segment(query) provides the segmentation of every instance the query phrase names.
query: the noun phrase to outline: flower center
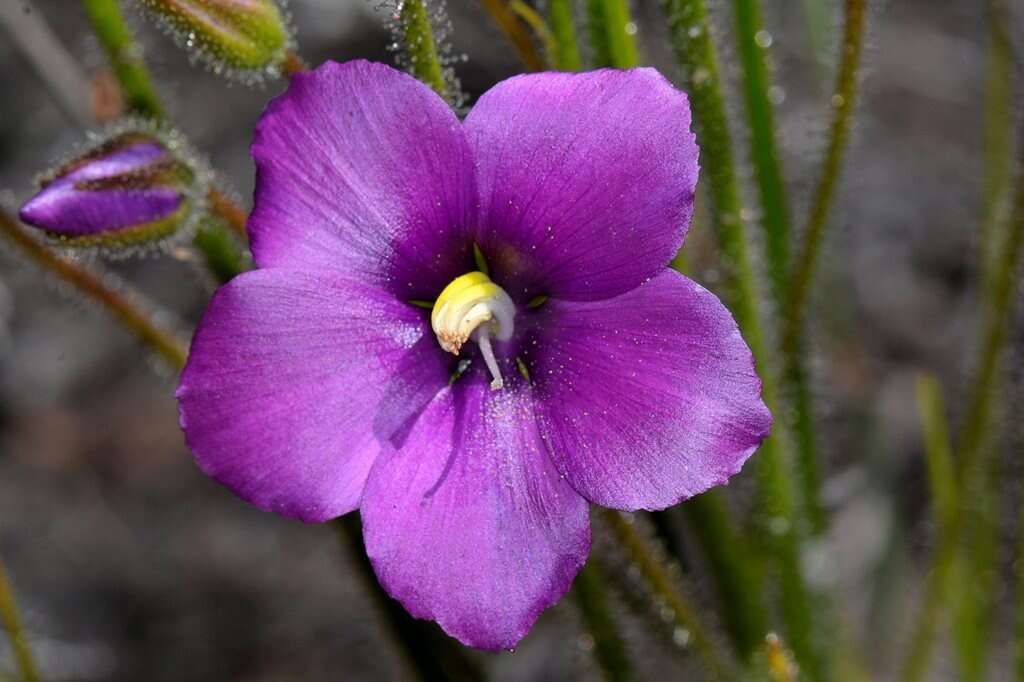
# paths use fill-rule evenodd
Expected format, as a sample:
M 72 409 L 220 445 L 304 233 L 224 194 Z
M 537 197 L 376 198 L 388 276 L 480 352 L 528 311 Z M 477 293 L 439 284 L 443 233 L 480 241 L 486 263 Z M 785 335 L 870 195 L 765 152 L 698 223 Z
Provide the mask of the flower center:
M 500 341 L 508 341 L 512 337 L 514 329 L 515 304 L 504 290 L 490 280 L 486 273 L 475 271 L 458 277 L 445 287 L 434 304 L 431 315 L 431 324 L 440 345 L 445 351 L 458 355 L 465 342 L 471 339 L 477 343 L 492 378 L 491 388 L 496 390 L 503 387 L 503 380 L 491 344 L 491 336 Z

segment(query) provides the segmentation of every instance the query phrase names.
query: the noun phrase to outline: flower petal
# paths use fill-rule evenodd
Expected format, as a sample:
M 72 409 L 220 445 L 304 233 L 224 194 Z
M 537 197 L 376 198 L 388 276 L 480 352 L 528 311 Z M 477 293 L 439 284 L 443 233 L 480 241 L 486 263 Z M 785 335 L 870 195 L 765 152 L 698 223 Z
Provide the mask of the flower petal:
M 481 373 L 460 380 L 441 394 L 424 410 L 401 448 L 381 453 L 371 472 L 361 506 L 367 552 L 385 589 L 414 616 L 437 621 L 445 631 L 467 645 L 487 649 L 511 648 L 525 636 L 541 612 L 564 595 L 589 552 L 590 538 L 587 503 L 561 479 L 544 450 L 535 425 L 532 400 L 522 381 L 509 380 L 505 390 L 491 391 Z
M 355 60 L 342 64 L 328 62 L 313 71 L 292 76 L 288 90 L 269 104 L 257 127 L 252 149 L 257 166 L 255 205 L 248 226 L 257 265 L 309 270 L 332 270 L 369 281 L 383 283 L 403 298 L 432 298 L 453 278 L 473 268 L 467 231 L 475 209 L 476 193 L 467 143 L 459 121 L 445 102 L 414 78 L 381 64 Z
M 201 469 L 259 508 L 313 522 L 333 518 L 357 508 L 368 472 L 380 449 L 379 438 L 389 436 L 447 383 L 449 373 L 422 311 L 400 302 L 375 287 L 284 270 L 266 269 L 245 273 L 221 288 L 212 300 L 197 331 L 177 393 L 182 429 Z M 395 397 L 384 405 L 383 395 Z
M 760 384 L 751 354 L 729 312 L 713 294 L 674 271 L 666 271 L 648 283 L 614 299 L 588 303 L 576 303 L 551 300 L 538 311 L 535 344 L 527 344 L 526 363 L 535 381 L 539 422 L 556 464 L 580 495 L 599 505 L 627 510 L 664 508 L 729 480 L 769 433 L 771 416 L 760 397 Z
M 519 300 L 540 294 L 573 300 L 594 300 L 625 293 L 664 268 L 681 246 L 691 215 L 698 170 L 698 150 L 690 126 L 689 99 L 652 68 L 625 70 L 602 70 L 579 74 L 547 73 L 519 76 L 503 81 L 482 96 L 464 122 L 478 168 L 477 179 L 481 204 L 477 241 L 488 256 L 497 281 Z

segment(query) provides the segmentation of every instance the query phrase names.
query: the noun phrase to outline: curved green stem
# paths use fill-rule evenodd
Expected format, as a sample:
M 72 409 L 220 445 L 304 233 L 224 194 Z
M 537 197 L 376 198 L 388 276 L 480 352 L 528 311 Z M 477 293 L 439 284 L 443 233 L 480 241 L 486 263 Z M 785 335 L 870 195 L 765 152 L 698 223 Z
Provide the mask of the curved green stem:
M 656 556 L 656 552 L 649 542 L 621 512 L 602 508 L 602 518 L 611 530 L 619 543 L 629 554 L 631 560 L 638 569 L 651 589 L 670 609 L 677 624 L 688 632 L 695 650 L 700 656 L 714 679 L 734 680 L 732 667 L 709 634 L 689 600 L 680 592 L 665 566 Z
M 991 290 L 995 257 L 998 253 L 1002 237 L 999 233 L 999 226 L 1005 223 L 1004 209 L 1010 189 L 1012 158 L 1012 142 L 1010 138 L 1014 111 L 1013 72 L 1013 47 L 1009 31 L 1008 8 L 1003 0 L 989 0 L 988 35 L 985 94 L 985 124 L 984 128 L 985 148 L 983 214 L 979 240 L 979 258 L 986 288 Z
M 33 262 L 46 271 L 73 286 L 75 290 L 97 302 L 143 342 L 173 367 L 179 369 L 184 365 L 188 350 L 175 333 L 156 324 L 146 310 L 146 306 L 139 303 L 137 295 L 129 295 L 125 291 L 112 289 L 100 275 L 78 264 L 58 256 L 41 241 L 4 212 L 0 212 L 0 235 L 13 244 Z
M 764 232 L 768 270 L 777 306 L 784 300 L 789 259 L 790 219 L 775 132 L 774 107 L 769 96 L 770 80 L 766 52 L 771 43 L 771 36 L 763 27 L 759 0 L 734 0 L 733 5 L 739 56 L 743 75 L 743 91 L 750 134 L 750 150 L 762 213 L 760 221 Z
M 587 0 L 587 23 L 593 55 L 594 65 L 598 67 L 632 68 L 638 64 L 638 55 L 635 37 L 636 25 L 632 20 L 628 0 Z
M 537 49 L 533 39 L 506 0 L 482 0 L 483 7 L 490 15 L 497 26 L 511 43 L 524 66 L 530 71 L 541 71 L 545 69 L 545 60 Z
M 555 66 L 558 70 L 569 71 L 577 71 L 581 69 L 582 65 L 579 49 L 572 0 L 548 0 L 548 20 L 555 40 Z
M 845 0 L 845 12 L 841 62 L 831 103 L 834 111 L 820 177 L 813 195 L 811 212 L 799 251 L 791 273 L 782 330 L 782 349 L 785 357 L 793 356 L 796 352 L 809 292 L 846 151 L 856 103 L 868 8 L 867 0 Z
M 124 20 L 117 0 L 83 0 L 83 5 L 90 22 L 115 74 L 130 109 L 143 116 L 158 119 L 164 117 L 164 108 L 142 59 L 141 49 L 133 39 L 131 32 Z
M 597 557 L 592 553 L 583 569 L 578 574 L 574 583 L 574 593 L 587 629 L 593 639 L 595 655 L 608 682 L 625 682 L 632 679 L 632 667 L 623 641 L 606 600 L 606 582 Z
M 932 374 L 922 374 L 916 380 L 916 396 L 924 433 L 926 458 L 930 497 L 934 508 L 934 512 L 941 534 L 953 524 L 959 504 L 949 428 L 945 412 L 945 407 L 938 381 Z
M 0 562 L 0 620 L 8 634 L 22 682 L 40 682 L 42 678 L 28 643 L 9 578 L 1 559 Z

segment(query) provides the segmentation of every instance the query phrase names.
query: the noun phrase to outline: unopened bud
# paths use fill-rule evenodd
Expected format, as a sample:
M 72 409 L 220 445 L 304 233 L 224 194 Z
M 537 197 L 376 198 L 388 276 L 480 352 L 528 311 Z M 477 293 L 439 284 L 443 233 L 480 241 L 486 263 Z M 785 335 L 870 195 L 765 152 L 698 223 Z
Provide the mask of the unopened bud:
M 70 246 L 126 246 L 158 242 L 185 231 L 203 200 L 198 173 L 193 165 L 171 151 L 169 141 L 148 132 L 131 131 L 116 134 L 42 178 L 40 191 L 22 206 L 19 215 L 23 222 L 43 230 Z
M 159 18 L 161 23 L 184 48 L 191 51 L 210 64 L 216 72 L 277 73 L 285 61 L 291 38 L 287 23 L 275 0 L 142 0 L 142 5 Z

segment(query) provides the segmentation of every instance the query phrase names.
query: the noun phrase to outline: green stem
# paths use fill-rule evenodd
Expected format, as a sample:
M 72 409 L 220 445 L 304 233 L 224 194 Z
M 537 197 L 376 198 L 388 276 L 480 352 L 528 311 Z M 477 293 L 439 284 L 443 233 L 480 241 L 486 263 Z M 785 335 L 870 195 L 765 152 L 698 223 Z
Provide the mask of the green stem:
M 594 652 L 607 680 L 611 682 L 624 682 L 632 679 L 632 667 L 624 644 L 606 600 L 606 581 L 596 556 L 592 554 L 586 564 L 577 576 L 574 585 L 574 594 L 587 630 L 594 640 Z
M 809 373 L 805 363 L 807 342 L 801 338 L 797 342 L 795 351 L 784 368 L 783 382 L 786 387 L 795 412 L 794 423 L 796 452 L 795 463 L 796 483 L 800 492 L 800 503 L 811 534 L 818 538 L 827 530 L 828 520 L 821 497 L 821 475 L 817 448 L 816 417 Z
M 372 596 L 379 612 L 386 622 L 394 640 L 400 645 L 406 661 L 422 681 L 449 680 L 460 682 L 473 682 L 486 679 L 484 673 L 476 661 L 467 655 L 467 650 L 443 633 L 437 625 L 431 622 L 413 619 L 399 603 L 389 597 L 379 585 L 374 571 L 365 551 L 360 520 L 357 514 L 351 513 L 334 522 L 339 537 L 349 552 L 368 591 Z
M 831 13 L 831 0 L 802 0 L 803 17 L 806 25 L 811 49 L 821 72 L 824 73 L 829 54 L 832 47 L 834 30 Z
M 506 0 L 482 0 L 482 5 L 491 17 L 495 24 L 502 32 L 512 45 L 523 65 L 530 71 L 543 71 L 546 67 L 545 60 L 538 50 L 532 37 Z
M 508 4 L 509 11 L 528 25 L 532 30 L 536 38 L 544 46 L 544 66 L 555 63 L 558 55 L 558 48 L 554 34 L 542 15 L 522 0 L 511 0 Z
M 729 674 L 734 671 L 710 635 L 686 597 L 680 592 L 666 567 L 656 556 L 656 550 L 635 527 L 633 521 L 617 511 L 602 508 L 602 518 L 611 530 L 620 546 L 624 548 L 654 594 L 668 606 L 676 623 L 688 633 L 696 651 L 700 656 L 714 679 L 730 680 L 737 679 Z
M 917 378 L 916 395 L 925 438 L 925 449 L 930 496 L 933 504 L 936 521 L 941 533 L 945 532 L 952 524 L 958 509 L 958 494 L 954 468 L 950 433 L 939 383 L 933 375 L 923 374 Z
M 768 272 L 777 306 L 784 300 L 789 259 L 790 219 L 786 199 L 786 191 L 776 142 L 774 108 L 769 96 L 770 80 L 766 52 L 771 43 L 771 35 L 764 29 L 759 0 L 734 0 L 733 5 L 736 24 L 736 33 L 743 78 L 743 91 L 750 134 L 750 152 L 762 210 L 761 223 L 764 232 Z
M 158 119 L 164 117 L 164 109 L 141 56 L 141 49 L 134 41 L 130 30 L 125 22 L 117 0 L 83 0 L 83 5 L 97 37 L 109 61 L 130 109 L 143 116 Z
M 400 4 L 401 10 L 399 19 L 410 69 L 415 77 L 430 87 L 440 96 L 447 99 L 450 95 L 448 86 L 440 60 L 428 10 L 424 0 L 405 0 Z
M 809 292 L 846 151 L 855 108 L 868 9 L 867 0 L 845 0 L 845 12 L 841 62 L 831 103 L 834 111 L 820 177 L 813 196 L 810 216 L 789 282 L 789 294 L 786 301 L 782 335 L 782 349 L 785 357 L 792 357 L 796 352 Z
M 22 682 L 40 682 L 42 678 L 37 665 L 30 649 L 27 636 L 24 630 L 12 587 L 3 562 L 0 560 L 0 620 L 7 632 L 15 657 Z
M 812 202 L 812 209 L 801 247 L 787 284 L 789 295 L 780 301 L 784 312 L 780 346 L 783 363 L 783 379 L 792 396 L 796 415 L 795 422 L 797 452 L 795 473 L 801 490 L 801 502 L 813 534 L 818 535 L 824 532 L 827 523 L 821 502 L 814 415 L 809 376 L 805 363 L 807 342 L 803 337 L 803 316 L 810 287 L 847 145 L 855 104 L 867 14 L 867 0 L 846 0 L 841 62 L 832 99 L 834 113 L 821 174 Z
M 752 552 L 730 517 L 720 491 L 712 490 L 686 501 L 682 507 L 702 549 L 715 583 L 718 599 L 722 606 L 724 622 L 737 653 L 743 660 L 749 660 L 762 644 L 769 629 L 761 593 L 761 577 Z
M 1016 554 L 1014 563 L 1015 597 L 1014 601 L 1015 607 L 1013 652 L 1015 680 L 1019 682 L 1024 682 L 1024 505 L 1021 505 L 1021 512 L 1018 518 L 1018 523 L 1016 543 Z
M 1013 110 L 1013 48 L 1009 33 L 1008 9 L 1002 0 L 990 0 L 988 17 L 989 31 L 985 92 L 985 151 L 983 212 L 979 242 L 980 264 L 986 288 L 991 290 L 995 257 L 999 252 L 1001 237 L 998 233 L 999 226 L 1005 223 L 1003 211 L 1010 188 L 1011 172 L 1011 137 Z
M 572 0 L 549 0 L 548 7 L 548 19 L 555 41 L 555 66 L 558 70 L 567 71 L 579 71 L 582 67 L 582 61 L 580 55 L 574 17 Z
M 587 0 L 588 30 L 590 37 L 595 66 L 600 67 L 630 68 L 638 65 L 638 53 L 635 39 L 636 25 L 632 20 L 628 0 Z
M 177 369 L 184 365 L 187 354 L 186 348 L 174 332 L 158 326 L 135 295 L 109 287 L 101 276 L 89 269 L 57 255 L 40 240 L 5 213 L 0 212 L 0 236 L 12 243 L 35 264 L 72 286 L 77 291 L 98 303 L 137 337 L 173 367 Z
M 984 441 L 989 427 L 993 400 L 997 387 L 998 369 L 1013 307 L 1011 298 L 1016 281 L 1024 235 L 1024 168 L 1018 175 L 1013 209 L 1004 247 L 997 258 L 979 358 L 967 413 L 956 450 L 958 457 L 957 476 L 964 494 L 960 496 L 961 513 L 957 515 L 946 533 L 940 536 L 933 558 L 922 606 L 913 629 L 902 678 L 908 682 L 922 680 L 928 668 L 935 639 L 938 617 L 948 600 L 949 584 L 963 537 L 971 522 L 973 511 L 967 503 L 971 491 L 976 490 L 985 473 L 984 462 L 982 458 Z M 1020 161 L 1024 166 L 1024 133 L 1021 137 Z
M 702 164 L 710 191 L 713 222 L 722 259 L 725 296 L 752 352 L 762 380 L 762 398 L 776 417 L 772 434 L 763 444 L 755 459 L 759 486 L 759 515 L 771 529 L 766 534 L 781 579 L 780 594 L 788 641 L 811 676 L 820 671 L 812 642 L 811 601 L 802 573 L 799 556 L 802 531 L 796 522 L 786 424 L 781 415 L 776 377 L 772 369 L 758 307 L 761 296 L 751 260 L 741 214 L 740 192 L 733 159 L 733 150 L 715 50 L 712 40 L 704 0 L 663 0 L 677 59 L 684 70 L 684 86 L 689 95 L 702 151 Z

